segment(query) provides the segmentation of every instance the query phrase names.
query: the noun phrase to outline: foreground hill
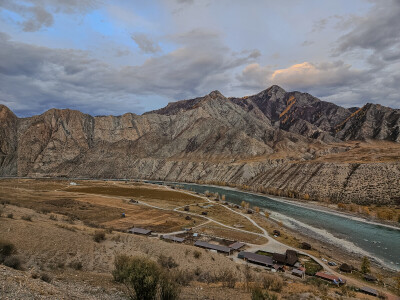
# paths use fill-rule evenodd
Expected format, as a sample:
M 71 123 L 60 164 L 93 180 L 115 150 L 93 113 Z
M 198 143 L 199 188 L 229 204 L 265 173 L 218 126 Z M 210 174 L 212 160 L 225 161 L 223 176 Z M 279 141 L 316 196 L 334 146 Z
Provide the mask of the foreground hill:
M 141 115 L 127 114 L 120 116 L 91 116 L 77 111 L 52 109 L 40 115 L 22 119 L 18 118 L 5 106 L 0 106 L 0 176 L 56 176 L 110 178 L 138 178 L 248 185 L 257 190 L 263 190 L 282 195 L 309 196 L 313 199 L 363 203 L 400 203 L 400 111 L 378 105 L 368 104 L 361 108 L 347 109 L 318 99 L 308 94 L 297 92 L 287 92 L 276 85 L 256 95 L 242 98 L 226 98 L 217 90 L 203 97 L 170 103 L 164 108 Z

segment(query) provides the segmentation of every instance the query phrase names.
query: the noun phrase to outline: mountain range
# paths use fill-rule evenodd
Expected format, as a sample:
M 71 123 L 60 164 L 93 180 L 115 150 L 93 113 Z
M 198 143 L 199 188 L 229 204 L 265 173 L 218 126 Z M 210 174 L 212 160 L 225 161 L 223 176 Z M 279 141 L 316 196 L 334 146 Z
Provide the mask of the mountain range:
M 51 109 L 40 115 L 20 119 L 6 106 L 0 105 L 0 176 L 38 176 L 109 178 L 134 178 L 226 184 L 249 187 L 253 190 L 300 198 L 306 195 L 312 199 L 323 201 L 367 203 L 400 203 L 400 110 L 369 103 L 360 108 L 346 108 L 320 100 L 307 93 L 287 92 L 279 86 L 273 86 L 255 95 L 239 98 L 225 97 L 217 90 L 203 97 L 169 103 L 166 107 L 140 115 L 129 113 L 119 116 L 92 116 L 73 110 Z

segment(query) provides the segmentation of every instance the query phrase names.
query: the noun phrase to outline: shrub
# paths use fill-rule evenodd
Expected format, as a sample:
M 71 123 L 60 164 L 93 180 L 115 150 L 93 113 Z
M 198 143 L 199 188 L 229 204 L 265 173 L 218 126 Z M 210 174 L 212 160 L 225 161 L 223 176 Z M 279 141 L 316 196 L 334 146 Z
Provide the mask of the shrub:
M 16 256 L 12 255 L 5 258 L 3 263 L 5 266 L 13 268 L 19 270 L 21 269 L 21 265 L 22 265 L 20 258 Z
M 160 298 L 160 299 L 171 300 L 178 299 L 180 291 L 178 286 L 174 279 L 176 279 L 170 273 L 166 273 L 158 264 L 147 258 L 133 257 L 129 257 L 125 255 L 119 255 L 115 257 L 114 266 L 115 267 L 112 273 L 115 281 L 123 283 L 126 286 L 130 299 L 137 299 L 150 300 Z
M 46 214 L 50 213 L 50 210 L 45 208 L 43 208 L 43 210 L 42 208 L 40 212 L 43 214 L 48 215 Z
M 273 275 L 265 274 L 262 279 L 262 283 L 264 288 L 271 291 L 279 292 L 281 291 L 283 286 L 283 282 L 282 278 Z
M 194 258 L 199 259 L 201 256 L 201 252 L 200 252 L 196 250 L 195 252 L 194 250 L 193 256 L 194 254 Z
M 179 285 L 186 286 L 193 280 L 193 273 L 186 270 L 176 270 L 175 272 L 174 270 L 173 276 L 175 280 Z
M 1 263 L 8 257 L 15 253 L 16 253 L 16 249 L 14 245 L 11 243 L 3 241 L 0 240 L 0 263 Z
M 231 270 L 229 269 L 224 269 L 219 273 L 218 277 L 224 287 L 234 288 L 238 279 L 237 278 L 236 274 Z
M 7 218 L 13 219 L 13 214 L 11 213 L 10 212 L 7 216 Z
M 105 232 L 103 231 L 96 231 L 93 238 L 95 242 L 99 243 L 104 240 L 105 240 Z
M 49 218 L 50 220 L 57 221 L 57 217 L 55 215 L 51 214 Z
M 28 215 L 25 215 L 20 218 L 23 220 L 32 222 L 32 216 Z
M 254 300 L 276 300 L 278 299 L 276 295 L 272 294 L 267 293 L 269 292 L 265 292 L 258 286 L 256 286 L 256 287 L 252 289 L 252 294 L 251 299 Z
M 79 261 L 75 261 L 73 262 L 72 262 L 68 265 L 72 268 L 76 270 L 82 270 L 83 266 L 81 262 Z
M 41 280 L 46 282 L 49 283 L 52 281 L 52 278 L 49 274 L 45 273 L 41 273 L 40 278 Z
M 175 261 L 171 256 L 166 256 L 162 254 L 161 254 L 158 259 L 158 263 L 163 267 L 167 269 L 172 269 L 177 267 L 178 265 Z

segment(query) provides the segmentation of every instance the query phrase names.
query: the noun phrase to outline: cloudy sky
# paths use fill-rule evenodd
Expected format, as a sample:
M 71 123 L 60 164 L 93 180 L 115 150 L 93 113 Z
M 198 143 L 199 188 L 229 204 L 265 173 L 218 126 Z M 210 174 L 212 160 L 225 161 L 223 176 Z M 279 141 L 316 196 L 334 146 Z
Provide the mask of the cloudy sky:
M 331 1 L 309 0 L 250 0 L 148 0 L 0 0 L 0 103 L 5 104 L 21 117 L 41 113 L 50 108 L 73 108 L 94 115 L 107 114 L 140 113 L 165 106 L 168 102 L 202 96 L 217 88 L 226 96 L 241 96 L 254 94 L 274 84 L 280 85 L 288 91 L 299 90 L 346 107 L 361 106 L 369 101 L 400 109 L 400 0 L 339 0 Z

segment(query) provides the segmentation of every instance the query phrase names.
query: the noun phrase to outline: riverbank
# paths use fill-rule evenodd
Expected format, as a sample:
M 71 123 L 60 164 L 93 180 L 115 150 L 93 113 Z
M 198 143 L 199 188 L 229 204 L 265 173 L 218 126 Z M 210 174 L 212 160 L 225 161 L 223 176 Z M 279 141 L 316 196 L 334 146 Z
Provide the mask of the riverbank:
M 377 266 L 384 266 L 389 269 L 398 270 L 399 266 L 398 256 L 395 252 L 400 240 L 400 232 L 398 228 L 375 222 L 370 222 L 366 220 L 360 219 L 331 210 L 326 210 L 326 207 L 310 207 L 310 204 L 302 206 L 303 203 L 294 203 L 285 199 L 274 199 L 263 194 L 246 191 L 242 191 L 231 187 L 222 187 L 211 185 L 192 184 L 176 182 L 165 182 L 165 184 L 171 184 L 180 186 L 188 190 L 192 190 L 203 193 L 207 190 L 214 193 L 225 194 L 227 201 L 239 204 L 243 201 L 249 202 L 251 206 L 257 206 L 264 210 L 271 212 L 276 211 L 288 216 L 286 220 L 301 226 L 292 227 L 291 230 L 299 235 L 300 231 L 305 236 L 316 237 L 317 240 L 325 242 L 324 247 L 327 248 L 334 246 L 338 249 L 342 249 L 343 255 L 355 257 L 356 260 L 365 255 L 375 260 Z M 151 181 L 153 182 L 164 183 L 160 181 Z M 291 225 L 287 221 L 285 225 Z M 278 219 L 277 222 L 282 221 Z

